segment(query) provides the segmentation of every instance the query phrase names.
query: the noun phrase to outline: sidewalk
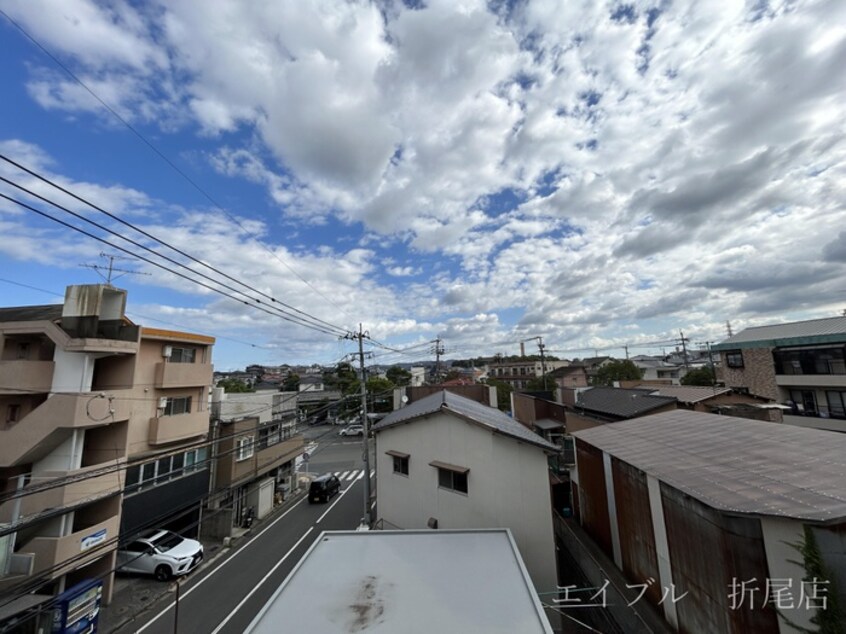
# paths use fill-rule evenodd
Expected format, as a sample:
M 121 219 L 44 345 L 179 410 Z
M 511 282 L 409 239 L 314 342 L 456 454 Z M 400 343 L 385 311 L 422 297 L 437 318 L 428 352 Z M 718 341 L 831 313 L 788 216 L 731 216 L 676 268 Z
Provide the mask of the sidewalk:
M 134 631 L 133 622 L 143 616 L 151 616 L 156 613 L 149 609 L 156 604 L 158 610 L 162 610 L 168 603 L 158 603 L 166 597 L 168 602 L 176 598 L 176 580 L 166 583 L 158 581 L 151 577 L 132 575 L 116 575 L 113 595 L 111 604 L 101 608 L 98 631 L 106 633 L 120 632 L 127 634 Z M 205 559 L 195 570 L 178 580 L 180 586 L 205 570 L 214 567 L 216 561 L 231 550 L 238 548 L 247 541 L 243 538 L 261 530 L 262 526 L 298 502 L 305 494 L 305 490 L 301 490 L 281 504 L 277 506 L 265 517 L 255 522 L 250 529 L 237 527 L 233 528 L 228 547 L 219 541 L 201 540 L 204 548 Z M 181 586 L 180 591 L 185 592 Z

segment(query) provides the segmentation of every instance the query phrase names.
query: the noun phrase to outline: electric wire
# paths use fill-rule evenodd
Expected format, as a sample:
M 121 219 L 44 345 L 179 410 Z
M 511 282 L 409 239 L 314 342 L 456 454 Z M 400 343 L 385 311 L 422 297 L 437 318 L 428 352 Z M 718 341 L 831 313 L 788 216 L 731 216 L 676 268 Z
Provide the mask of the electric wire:
M 146 145 L 169 166 L 215 207 L 223 213 L 243 231 L 251 237 L 271 255 L 299 279 L 329 303 L 343 313 L 347 314 L 344 310 L 302 276 L 283 260 L 271 249 L 262 243 L 255 234 L 247 229 L 235 216 L 231 214 L 197 183 L 192 179 L 151 142 L 105 101 L 42 44 L 4 11 L 0 8 L 0 13 L 28 39 L 87 92 L 93 97 L 110 113 Z
M 0 176 L 0 180 L 76 218 L 125 241 L 155 256 L 163 259 L 192 273 L 219 285 L 231 291 L 242 295 L 256 304 L 268 306 L 265 302 L 250 296 L 244 291 L 227 284 L 172 258 L 115 231 L 59 204 L 7 178 Z M 271 305 L 270 308 L 278 311 L 304 323 L 311 323 L 304 320 L 309 319 L 322 327 L 327 327 L 337 330 L 334 335 L 339 336 L 347 331 L 296 309 L 292 310 L 307 316 L 293 315 Z M 166 246 L 166 244 L 142 231 L 138 230 L 146 236 Z M 252 290 L 255 290 L 245 283 L 234 280 L 238 283 Z M 271 298 L 275 302 L 289 308 L 287 304 Z M 144 259 L 136 254 L 129 253 L 135 258 Z M 204 265 L 216 272 L 220 273 L 216 268 Z M 235 280 L 231 276 L 221 273 L 224 277 Z M 185 256 L 199 262 L 195 257 Z M 1 153 L 0 158 L 5 159 Z M 185 253 L 176 249 L 181 254 Z M 263 294 L 259 291 L 254 291 Z
M 338 333 L 307 322 L 299 321 L 290 315 L 271 311 L 263 305 L 254 304 L 245 300 L 241 300 L 215 287 L 190 277 L 178 271 L 170 269 L 164 265 L 142 256 L 92 233 L 64 221 L 34 207 L 0 192 L 0 197 L 9 201 L 50 220 L 80 233 L 140 260 L 144 261 L 173 275 L 177 276 L 235 301 L 258 309 L 270 315 L 278 317 L 284 320 L 334 337 L 338 336 Z

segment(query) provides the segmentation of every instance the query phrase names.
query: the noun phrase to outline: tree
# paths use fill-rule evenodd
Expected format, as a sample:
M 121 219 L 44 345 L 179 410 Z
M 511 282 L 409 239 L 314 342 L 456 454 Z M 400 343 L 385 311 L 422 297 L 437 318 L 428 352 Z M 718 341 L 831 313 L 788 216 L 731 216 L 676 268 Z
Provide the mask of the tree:
M 412 376 L 411 372 L 397 365 L 387 368 L 386 375 L 387 379 L 391 381 L 396 386 L 400 387 L 407 386 L 410 384 Z
M 614 360 L 603 366 L 600 367 L 594 379 L 593 384 L 599 386 L 611 386 L 615 381 L 630 380 L 641 380 L 643 373 L 631 360 Z
M 222 387 L 228 393 L 240 393 L 253 392 L 256 390 L 243 380 L 230 378 L 224 378 L 217 382 L 217 387 Z
M 282 383 L 281 388 L 282 391 L 298 391 L 299 387 L 300 378 L 298 374 L 294 373 L 290 373 L 285 379 Z
M 688 373 L 679 380 L 682 385 L 695 386 L 713 386 L 715 381 L 714 373 L 711 367 L 706 366 L 700 368 L 694 369 L 687 372 Z
M 379 413 L 392 411 L 393 407 L 393 390 L 395 386 L 393 382 L 388 379 L 379 377 L 372 377 L 366 381 L 366 389 L 371 405 L 371 411 Z
M 526 386 L 526 390 L 532 392 L 549 391 L 553 391 L 557 388 L 554 378 L 546 374 L 546 379 L 544 382 L 544 376 L 536 377 L 533 378 L 528 381 Z
M 489 378 L 486 382 L 487 385 L 494 386 L 497 392 L 497 408 L 503 411 L 510 411 L 511 407 L 511 394 L 514 390 L 509 383 Z

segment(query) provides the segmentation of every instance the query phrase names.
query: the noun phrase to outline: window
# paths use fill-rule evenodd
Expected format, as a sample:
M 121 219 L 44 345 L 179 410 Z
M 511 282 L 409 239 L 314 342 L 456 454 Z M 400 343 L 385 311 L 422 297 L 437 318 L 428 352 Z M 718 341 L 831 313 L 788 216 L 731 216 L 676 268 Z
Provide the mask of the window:
M 6 419 L 6 423 L 14 423 L 19 421 L 20 413 L 20 404 L 10 404 L 7 406 Z
M 393 467 L 393 472 L 397 474 L 408 476 L 409 474 L 409 454 L 397 451 L 391 450 L 386 452 L 386 454 L 392 457 Z
M 735 368 L 743 368 L 744 366 L 742 351 L 738 350 L 734 350 L 732 351 L 728 351 L 725 353 L 726 363 L 728 367 Z
M 125 488 L 128 492 L 135 489 L 139 483 L 140 477 L 140 468 L 138 465 L 127 467 L 125 478 Z
M 468 475 L 469 469 L 464 467 L 449 464 L 438 461 L 434 461 L 429 464 L 438 469 L 438 483 L 440 488 L 446 489 L 465 494 L 468 494 Z
M 166 404 L 164 410 L 163 416 L 170 416 L 183 414 L 191 412 L 191 405 L 192 397 L 188 396 L 189 397 L 177 397 L 167 398 Z
M 192 348 L 177 348 L 173 347 L 171 352 L 170 361 L 172 363 L 194 363 L 196 356 L 196 349 Z
M 840 419 L 846 418 L 846 391 L 826 391 L 826 396 L 828 404 L 828 412 L 830 417 Z
M 242 437 L 237 440 L 237 453 L 236 460 L 239 461 L 246 460 L 254 455 L 253 436 L 248 436 L 246 437 Z

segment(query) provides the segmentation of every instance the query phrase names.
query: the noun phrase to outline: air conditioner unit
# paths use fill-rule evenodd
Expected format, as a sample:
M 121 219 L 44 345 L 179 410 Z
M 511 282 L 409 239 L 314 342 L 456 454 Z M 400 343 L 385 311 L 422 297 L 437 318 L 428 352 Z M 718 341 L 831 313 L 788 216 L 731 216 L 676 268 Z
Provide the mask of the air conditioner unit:
M 171 358 L 173 349 L 171 345 L 164 345 L 162 351 L 162 356 L 165 358 Z
M 165 409 L 167 405 L 167 397 L 160 397 L 158 403 L 158 408 L 161 409 Z

